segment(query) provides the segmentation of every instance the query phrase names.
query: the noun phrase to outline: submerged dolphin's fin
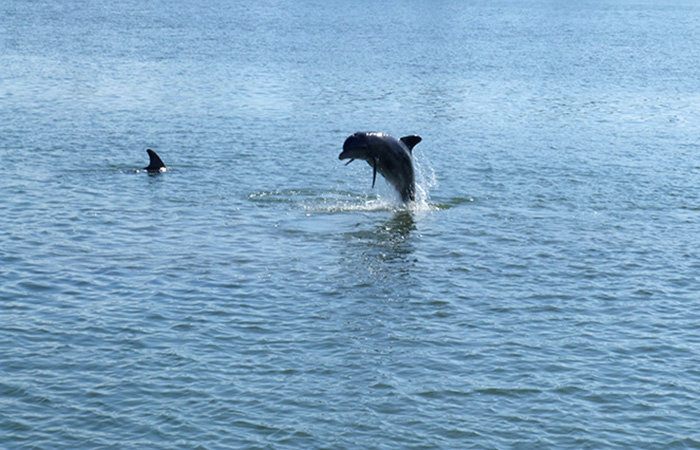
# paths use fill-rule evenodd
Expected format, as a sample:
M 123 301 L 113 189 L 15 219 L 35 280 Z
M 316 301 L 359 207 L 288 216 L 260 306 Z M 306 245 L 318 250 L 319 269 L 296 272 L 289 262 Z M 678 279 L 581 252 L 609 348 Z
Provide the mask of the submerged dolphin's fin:
M 372 188 L 374 188 L 376 180 L 377 168 L 377 162 L 376 158 L 372 160 L 373 162 L 372 167 L 373 165 L 373 177 Z
M 405 136 L 400 138 L 400 141 L 404 143 L 410 152 L 412 152 L 413 147 L 419 143 L 423 139 L 419 136 L 415 135 L 411 135 L 409 136 Z
M 158 172 L 162 171 L 165 167 L 165 165 L 160 157 L 151 149 L 147 149 L 148 154 L 150 159 L 149 165 L 143 169 L 149 172 Z

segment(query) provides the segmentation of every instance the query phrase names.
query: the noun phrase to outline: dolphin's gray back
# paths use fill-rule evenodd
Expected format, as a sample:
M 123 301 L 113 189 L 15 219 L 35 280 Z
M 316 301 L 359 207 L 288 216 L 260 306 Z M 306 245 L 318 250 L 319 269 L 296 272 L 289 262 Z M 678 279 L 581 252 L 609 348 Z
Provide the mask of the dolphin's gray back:
M 401 140 L 396 139 L 390 136 L 386 136 L 383 143 L 384 147 L 383 151 L 377 151 L 377 169 L 397 190 L 401 196 L 403 201 L 415 200 L 415 180 L 411 149 Z M 417 142 L 411 141 L 414 146 Z

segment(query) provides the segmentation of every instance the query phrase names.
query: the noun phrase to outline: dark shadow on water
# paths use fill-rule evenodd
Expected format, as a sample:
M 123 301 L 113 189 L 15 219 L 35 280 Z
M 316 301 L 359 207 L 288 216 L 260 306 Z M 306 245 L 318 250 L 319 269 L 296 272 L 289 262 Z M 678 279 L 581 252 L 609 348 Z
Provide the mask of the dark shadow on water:
M 354 281 L 357 285 L 369 288 L 378 288 L 383 292 L 394 291 L 397 296 L 407 287 L 407 281 L 411 279 L 412 270 L 417 260 L 414 255 L 415 247 L 412 241 L 412 234 L 416 228 L 415 221 L 412 211 L 399 211 L 394 213 L 390 219 L 368 229 L 346 233 L 347 242 L 343 253 L 344 263 L 354 275 Z
M 411 212 L 407 211 L 402 211 L 397 213 L 387 222 L 377 227 L 376 232 L 376 243 L 377 247 L 385 251 L 385 256 L 390 260 L 401 260 L 413 253 L 413 247 L 409 239 L 411 232 L 415 230 L 415 221 Z

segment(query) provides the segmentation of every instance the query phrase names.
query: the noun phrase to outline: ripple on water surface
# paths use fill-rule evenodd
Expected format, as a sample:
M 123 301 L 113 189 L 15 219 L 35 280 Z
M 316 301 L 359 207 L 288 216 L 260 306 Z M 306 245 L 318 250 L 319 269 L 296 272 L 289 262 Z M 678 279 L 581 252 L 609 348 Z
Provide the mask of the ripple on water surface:
M 306 7 L 298 2 L 138 4 L 129 0 L 74 8 L 57 2 L 4 0 L 0 5 L 9 38 L 1 40 L 0 181 L 0 446 L 10 449 L 105 448 L 411 448 L 698 448 L 700 358 L 697 309 L 699 196 L 697 152 L 698 8 L 684 1 L 497 5 L 481 1 L 367 5 L 331 1 Z M 414 153 L 419 202 L 403 206 L 382 178 L 371 188 L 372 167 L 360 163 L 345 168 L 337 158 L 345 138 L 357 129 L 423 136 Z M 155 177 L 145 174 L 146 148 L 155 149 L 171 169 Z

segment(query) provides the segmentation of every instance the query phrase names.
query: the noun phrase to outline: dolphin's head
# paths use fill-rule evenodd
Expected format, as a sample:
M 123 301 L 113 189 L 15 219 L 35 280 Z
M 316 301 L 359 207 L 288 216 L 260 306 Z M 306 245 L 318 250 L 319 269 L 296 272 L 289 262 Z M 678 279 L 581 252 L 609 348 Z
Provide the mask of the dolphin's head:
M 339 157 L 340 160 L 350 159 L 351 161 L 355 159 L 368 160 L 371 158 L 369 150 L 373 143 L 372 141 L 376 139 L 377 133 L 357 132 L 347 138 L 343 145 L 343 150 Z

